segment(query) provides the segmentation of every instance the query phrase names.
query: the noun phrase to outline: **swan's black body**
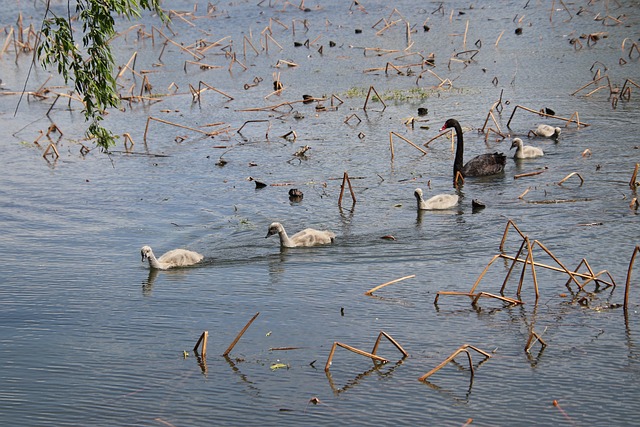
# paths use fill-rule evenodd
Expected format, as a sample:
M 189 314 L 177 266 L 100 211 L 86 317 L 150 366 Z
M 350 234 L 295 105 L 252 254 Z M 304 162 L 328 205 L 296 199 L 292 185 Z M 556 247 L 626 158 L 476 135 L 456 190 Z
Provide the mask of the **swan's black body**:
M 455 128 L 457 139 L 456 153 L 454 163 L 453 173 L 455 182 L 458 171 L 465 177 L 476 177 L 493 175 L 498 174 L 503 172 L 506 162 L 506 156 L 502 153 L 489 153 L 476 156 L 465 164 L 463 162 L 464 145 L 462 128 L 456 119 L 448 119 L 445 123 L 441 130 L 449 128 Z

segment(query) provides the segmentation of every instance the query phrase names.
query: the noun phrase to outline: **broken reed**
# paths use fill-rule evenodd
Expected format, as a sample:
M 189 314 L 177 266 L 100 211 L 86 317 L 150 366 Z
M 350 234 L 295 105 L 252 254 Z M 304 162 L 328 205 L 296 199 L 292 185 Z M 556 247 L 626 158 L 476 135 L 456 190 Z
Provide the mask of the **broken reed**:
M 486 360 L 492 357 L 490 354 L 480 349 L 469 344 L 464 344 L 455 351 L 449 356 L 441 363 L 433 369 L 420 377 L 419 376 L 419 381 L 424 381 L 432 375 L 454 360 L 457 355 L 463 352 L 466 353 L 469 362 L 469 366 L 471 377 L 475 376 L 474 375 L 474 370 L 471 355 L 469 349 L 473 350 L 479 353 L 485 357 Z
M 538 302 L 539 293 L 535 266 L 564 273 L 570 277 L 564 286 L 568 286 L 573 281 L 581 291 L 589 283 L 593 281 L 599 284 L 616 287 L 615 282 L 607 270 L 603 270 L 597 273 L 593 272 L 586 259 L 582 260 L 574 271 L 569 270 L 550 250 L 537 240 L 531 241 L 528 236 L 524 235 L 513 221 L 508 220 L 500 246 L 500 252 L 491 259 L 471 288 L 469 292 L 451 291 L 439 291 L 435 296 L 434 305 L 438 302 L 440 295 L 453 295 L 466 296 L 472 298 L 472 305 L 477 305 L 480 297 L 488 297 L 497 299 L 510 304 L 524 304 L 520 300 L 504 297 L 504 293 L 510 276 L 514 270 L 516 263 L 523 263 L 516 295 L 520 297 L 527 266 L 531 269 L 533 284 L 536 298 Z M 476 293 L 476 289 L 492 264 L 501 258 L 512 262 L 500 288 L 500 295 L 496 295 L 485 292 Z M 522 240 L 520 247 L 514 256 L 504 254 L 504 245 L 510 228 L 514 228 Z M 535 261 L 533 257 L 533 250 L 537 246 L 554 260 L 559 267 L 545 264 Z M 609 282 L 599 277 L 606 274 L 610 278 Z M 586 273 L 578 272 L 583 265 L 587 269 Z M 521 258 L 522 253 L 526 250 L 526 256 Z M 583 282 L 579 282 L 578 278 L 583 279 Z
M 403 354 L 403 358 L 410 356 L 399 343 L 395 339 L 385 332 L 381 330 L 376 340 L 371 353 L 362 350 L 340 342 L 334 342 L 330 351 L 325 367 L 325 372 L 328 372 L 333 362 L 334 355 L 337 348 L 340 347 L 362 356 L 367 357 L 375 361 L 383 363 L 387 363 L 389 360 L 376 354 L 382 337 L 384 337 L 388 340 Z

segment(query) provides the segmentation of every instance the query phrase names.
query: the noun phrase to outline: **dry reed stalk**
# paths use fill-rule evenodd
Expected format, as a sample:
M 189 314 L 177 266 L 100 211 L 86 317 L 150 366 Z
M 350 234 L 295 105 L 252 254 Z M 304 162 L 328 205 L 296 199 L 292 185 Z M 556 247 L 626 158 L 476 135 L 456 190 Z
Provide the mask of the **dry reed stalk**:
M 367 52 L 371 51 L 377 53 L 377 56 L 381 56 L 386 54 L 397 53 L 401 51 L 396 49 L 389 50 L 391 49 L 373 48 L 364 48 L 364 55 L 367 56 Z
M 537 171 L 524 173 L 520 174 L 514 175 L 514 180 L 517 179 L 538 175 L 543 173 L 547 170 L 545 167 L 545 169 Z M 527 188 L 526 192 L 519 196 L 520 199 L 530 190 L 528 189 Z
M 50 154 L 56 158 L 56 159 L 60 157 L 59 153 L 56 146 L 52 143 L 50 143 L 42 155 L 43 158 L 45 158 Z
M 198 52 L 194 52 L 179 43 L 178 43 L 174 41 L 163 33 L 161 30 L 154 26 L 153 28 L 152 26 L 152 35 L 154 30 L 159 34 L 164 37 L 166 41 L 172 44 L 177 47 L 181 50 L 189 54 L 195 58 L 196 60 L 200 60 L 206 57 Z
M 500 41 L 502 37 L 506 30 L 503 30 L 498 37 L 494 45 L 494 47 L 496 47 L 497 48 Z
M 574 271 L 574 275 L 582 274 L 581 278 L 585 278 L 585 281 L 578 285 L 581 290 L 589 283 L 592 281 L 596 281 L 596 286 L 600 283 L 604 283 L 608 287 L 617 287 L 613 278 L 607 270 L 603 270 L 597 273 L 594 273 L 587 261 L 584 257 Z M 586 274 L 578 273 L 578 271 L 583 264 L 586 267 L 589 273 L 590 274 Z M 611 282 L 607 282 L 599 279 L 602 274 L 607 274 Z M 566 287 L 568 287 L 571 280 L 570 278 L 565 284 Z
M 246 71 L 248 68 L 248 67 L 239 61 L 237 59 L 235 51 L 231 56 L 231 60 L 229 65 L 228 70 L 231 71 L 234 63 L 236 63 L 240 66 Z
M 200 70 L 204 70 L 219 69 L 223 68 L 222 66 L 207 64 L 197 61 L 186 60 L 183 68 L 185 73 L 187 72 L 187 65 L 192 64 L 192 65 L 196 65 Z
M 203 134 L 209 136 L 213 135 L 209 132 L 203 131 L 199 129 L 193 128 L 175 123 L 171 122 L 161 119 L 150 116 L 149 115 L 146 125 L 143 139 L 146 145 L 147 141 L 147 136 L 149 128 L 150 123 L 152 120 L 155 121 L 173 126 Z
M 480 292 L 474 295 L 474 297 L 472 301 L 472 305 L 477 306 L 478 300 L 482 297 L 487 297 L 497 299 L 512 305 L 523 305 L 524 303 L 523 301 L 507 297 L 501 295 L 497 295 L 486 292 Z
M 490 109 L 488 113 L 483 126 L 481 130 L 484 133 L 489 120 L 490 117 L 498 130 L 500 135 L 502 135 L 502 132 L 500 127 L 493 113 L 494 108 L 496 107 L 497 103 L 494 103 L 494 104 Z
M 556 184 L 559 185 L 561 185 L 567 180 L 571 177 L 575 175 L 576 176 L 580 179 L 580 185 L 581 187 L 584 183 L 584 180 L 581 175 L 577 172 L 572 172 Z
M 522 239 L 522 242 L 512 261 L 508 271 L 506 275 L 501 288 L 500 291 L 501 294 L 504 294 L 509 278 L 515 267 L 517 258 L 518 260 L 525 246 L 526 242 L 526 237 Z
M 203 359 L 206 358 L 206 354 L 208 337 L 208 331 L 205 330 L 200 336 L 195 345 L 193 348 L 194 353 L 198 353 L 198 347 L 199 347 L 201 343 L 202 345 L 201 355 Z
M 14 35 L 14 28 L 10 26 L 9 32 L 3 44 L 2 49 L 0 49 L 0 58 L 2 58 L 2 56 L 6 51 Z
M 540 335 L 535 332 L 532 329 L 524 349 L 528 354 L 531 348 L 536 342 L 540 342 L 542 348 L 545 348 L 547 345 Z
M 297 133 L 294 131 L 290 131 L 285 134 L 281 136 L 280 137 L 286 140 L 291 141 L 295 141 L 297 138 Z
M 255 52 L 256 56 L 259 56 L 259 52 L 247 37 L 246 34 L 243 39 L 243 55 L 246 59 L 246 45 L 249 44 L 249 45 L 253 50 Z
M 391 22 L 386 22 L 386 20 L 385 19 L 385 24 L 386 24 L 383 28 L 375 33 L 376 36 L 379 36 L 383 34 L 383 32 L 384 32 L 393 26 L 397 25 L 399 23 L 403 21 L 400 19 L 399 19 Z
M 535 263 L 533 259 L 533 255 L 532 246 L 530 241 L 528 237 L 525 240 L 527 247 L 527 256 L 526 261 L 523 265 L 521 276 L 516 295 L 520 297 L 522 287 L 527 264 L 531 266 L 532 277 L 533 281 L 535 294 L 537 303 L 539 296 L 539 292 L 537 280 L 537 276 L 535 270 Z
M 199 81 L 198 92 L 198 100 L 200 94 L 203 90 L 200 88 L 204 85 L 206 89 L 208 89 L 212 90 L 228 98 L 230 99 L 228 100 L 232 100 L 235 98 L 226 93 L 202 81 Z
M 168 12 L 169 17 L 174 16 L 178 17 L 180 19 L 187 24 L 192 27 L 196 27 L 194 23 L 184 18 L 184 15 L 191 15 L 191 13 L 187 12 L 177 12 L 174 10 L 169 10 L 169 14 Z
M 473 367 L 470 352 L 466 349 L 471 349 L 483 355 L 487 359 L 492 357 L 490 354 L 476 347 L 472 346 L 468 344 L 464 344 L 455 351 L 440 364 L 436 367 L 430 371 L 419 378 L 419 381 L 425 381 L 429 377 L 441 369 L 455 358 L 459 353 L 464 352 L 467 354 L 469 363 L 470 372 L 472 377 L 474 376 L 474 371 Z
M 439 138 L 449 133 L 450 133 L 453 139 L 454 131 L 453 129 L 446 129 L 445 131 L 441 132 L 423 144 L 423 146 L 428 147 L 430 143 Z
M 237 130 L 237 133 L 241 133 L 241 131 L 248 123 L 252 123 L 265 122 L 269 123 L 269 125 L 267 129 L 266 136 L 268 138 L 269 131 L 271 127 L 271 123 L 270 120 L 247 120 L 249 121 L 245 121 L 241 127 Z
M 132 55 L 127 63 L 122 67 L 116 78 L 117 81 L 124 73 L 127 69 L 131 70 L 133 74 L 134 73 L 135 63 L 137 56 L 137 51 L 132 54 Z M 129 67 L 133 61 L 133 68 Z
M 375 287 L 364 293 L 366 295 L 370 296 L 376 291 L 382 288 L 395 283 L 411 278 L 415 277 L 415 273 L 414 275 L 405 276 L 385 283 L 381 285 Z
M 234 340 L 222 355 L 227 357 L 229 353 L 230 353 L 242 336 L 253 322 L 258 316 L 261 313 L 257 312 L 249 321 L 239 333 Z
M 269 19 L 270 22 L 269 27 L 274 22 L 280 25 L 284 30 L 288 30 L 289 29 L 287 25 L 283 24 L 282 22 L 275 18 L 271 17 Z
M 338 206 L 341 207 L 345 186 L 345 182 L 349 187 L 350 193 L 352 198 L 352 202 L 355 206 L 356 200 L 355 195 L 352 187 L 350 179 L 346 171 L 345 171 L 343 175 L 342 183 L 341 185 L 341 189 L 338 201 Z
M 345 344 L 335 341 L 332 347 L 327 361 L 325 365 L 325 372 L 329 371 L 335 351 L 337 347 L 341 347 L 345 349 L 360 355 L 371 358 L 373 360 L 378 361 L 387 364 L 388 360 L 382 357 L 375 355 Z
M 637 245 L 634 250 L 630 260 L 627 276 L 625 287 L 625 291 L 623 308 L 626 315 L 628 308 L 628 303 L 630 286 L 631 276 L 632 271 L 636 256 L 639 251 L 640 253 L 640 245 Z
M 588 93 L 586 96 L 588 96 L 598 90 L 604 87 L 609 87 L 611 93 L 613 90 L 609 77 L 605 73 L 605 75 L 595 78 L 590 82 L 584 85 L 572 93 L 570 95 L 574 95 L 584 89 L 591 85 L 595 85 L 601 80 L 606 79 L 607 81 L 607 86 L 601 86 L 594 90 Z
M 466 50 L 466 43 L 468 31 L 469 25 L 469 20 L 466 21 L 464 36 L 463 37 L 463 49 Z
M 123 143 L 125 147 L 125 149 L 129 150 L 131 147 L 132 149 L 135 144 L 135 143 L 129 133 L 124 133 L 123 135 L 124 141 Z
M 285 49 L 268 33 L 266 33 L 265 36 L 265 40 L 266 52 L 268 52 L 268 41 L 270 40 L 274 43 L 279 47 L 281 51 Z
M 518 199 L 523 199 L 526 194 L 531 190 L 531 187 L 528 187 L 523 193 L 518 196 Z
M 510 128 L 510 124 L 516 112 L 519 108 L 524 110 L 541 116 L 553 118 L 561 120 L 569 123 L 571 122 L 575 122 L 580 126 L 590 126 L 590 124 L 584 122 L 576 121 L 572 117 L 578 113 L 574 113 L 569 119 L 549 114 L 539 111 L 534 110 L 520 105 L 516 105 L 512 113 L 508 122 L 506 126 Z
M 282 351 L 297 350 L 303 348 L 301 347 L 272 347 L 268 349 L 270 350 L 268 351 Z
M 502 141 L 503 140 L 508 136 L 498 131 L 497 131 L 490 127 L 491 128 L 488 128 L 484 138 L 485 142 L 487 142 L 489 137 L 492 132 L 498 136 L 500 136 Z
M 351 119 L 355 117 L 358 121 L 358 123 L 361 123 L 362 121 L 356 113 L 354 113 L 350 115 L 346 117 L 346 118 L 343 122 L 343 123 L 348 124 L 348 123 Z
M 633 190 L 639 186 L 640 186 L 640 182 L 637 180 L 638 172 L 640 167 L 640 163 L 636 163 L 635 167 L 630 180 L 629 183 L 630 188 Z
M 372 93 L 373 91 L 378 98 L 379 100 L 383 105 L 385 110 L 386 108 L 386 104 L 383 99 L 378 93 L 376 89 L 372 86 L 370 86 L 367 95 L 363 108 L 366 112 L 368 102 Z
M 391 337 L 390 335 L 383 331 L 381 331 L 378 336 L 371 353 L 375 355 L 382 337 L 384 336 L 386 338 L 402 353 L 404 357 L 409 357 L 409 355 L 396 340 Z
M 281 59 L 279 59 L 274 67 L 279 68 L 281 63 L 289 67 L 298 67 L 298 64 L 297 64 L 293 62 Z
M 406 138 L 400 135 L 395 132 L 390 132 L 390 140 L 391 142 L 394 135 L 399 138 L 403 140 L 424 154 L 428 154 L 427 152 Z M 392 160 L 393 158 L 393 149 L 392 151 Z

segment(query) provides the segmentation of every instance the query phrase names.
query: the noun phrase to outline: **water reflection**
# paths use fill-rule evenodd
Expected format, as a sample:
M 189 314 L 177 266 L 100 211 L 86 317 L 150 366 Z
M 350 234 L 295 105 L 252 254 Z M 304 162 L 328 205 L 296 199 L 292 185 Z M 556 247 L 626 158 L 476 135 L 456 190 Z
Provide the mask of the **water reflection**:
M 348 381 L 344 386 L 340 387 L 336 386 L 331 373 L 329 370 L 325 371 L 328 382 L 335 395 L 338 395 L 356 386 L 364 379 L 375 372 L 378 373 L 381 378 L 390 377 L 397 368 L 402 365 L 406 357 L 403 357 L 391 366 L 384 372 L 380 369 L 384 366 L 389 364 L 374 360 L 373 361 L 373 367 L 357 375 L 352 379 Z
M 236 359 L 236 361 L 232 359 L 228 356 L 223 356 L 233 372 L 238 375 L 241 380 L 246 386 L 248 390 L 252 396 L 257 397 L 260 395 L 261 391 L 255 384 L 255 383 L 248 378 L 246 374 L 242 373 L 242 372 L 238 367 L 236 363 L 237 362 L 243 362 L 243 359 Z

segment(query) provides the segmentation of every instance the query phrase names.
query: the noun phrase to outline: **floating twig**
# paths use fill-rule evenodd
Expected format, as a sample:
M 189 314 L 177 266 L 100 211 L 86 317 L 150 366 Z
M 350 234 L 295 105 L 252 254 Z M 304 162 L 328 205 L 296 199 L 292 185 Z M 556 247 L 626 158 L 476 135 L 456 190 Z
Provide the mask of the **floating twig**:
M 371 296 L 374 292 L 382 288 L 395 283 L 411 278 L 415 278 L 415 274 L 413 275 L 406 276 L 396 279 L 392 280 L 381 285 L 375 287 L 366 292 L 365 291 L 365 295 Z

